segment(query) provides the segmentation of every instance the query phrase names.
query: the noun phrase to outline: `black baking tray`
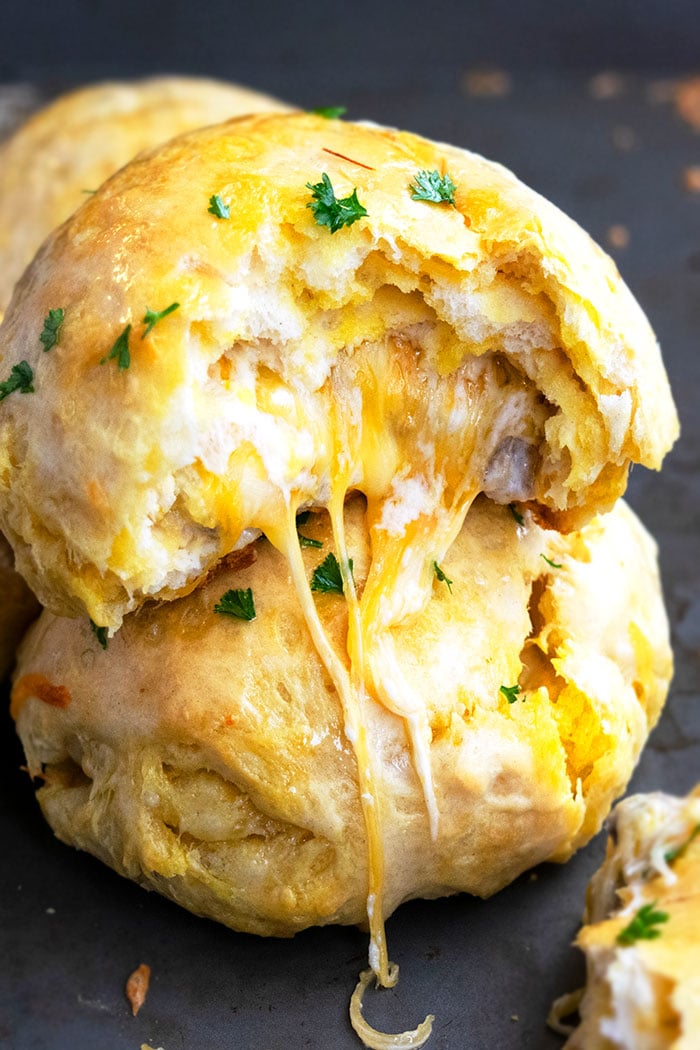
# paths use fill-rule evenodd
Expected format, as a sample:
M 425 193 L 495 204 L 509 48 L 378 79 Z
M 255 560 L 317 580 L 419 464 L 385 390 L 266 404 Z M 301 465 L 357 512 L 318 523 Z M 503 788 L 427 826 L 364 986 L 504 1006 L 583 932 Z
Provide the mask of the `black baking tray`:
M 342 99 L 326 83 L 322 99 L 309 79 L 302 98 L 291 83 L 286 95 L 305 105 L 345 101 L 351 118 L 368 118 L 414 130 L 476 150 L 511 167 L 522 178 L 571 214 L 604 245 L 613 226 L 624 226 L 630 237 L 626 247 L 609 249 L 658 331 L 682 421 L 683 435 L 658 476 L 638 469 L 631 476 L 628 499 L 657 538 L 676 658 L 676 674 L 666 709 L 642 756 L 630 789 L 687 792 L 700 778 L 700 547 L 700 195 L 684 189 L 684 169 L 700 164 L 700 137 L 677 115 L 667 86 L 639 73 L 593 84 L 587 75 L 519 72 L 492 82 L 455 76 L 423 85 L 395 83 L 381 91 L 361 80 L 344 84 Z M 59 844 L 41 819 L 8 717 L 2 731 L 0 819 L 0 1046 L 9 1050 L 137 1050 L 144 1043 L 167 1050 L 289 1050 L 295 1048 L 358 1050 L 347 1016 L 349 996 L 366 961 L 367 935 L 353 928 L 314 929 L 285 942 L 240 935 L 196 917 L 118 877 L 91 858 Z M 387 923 L 390 956 L 402 967 L 398 987 L 366 995 L 366 1015 L 384 1031 L 413 1027 L 428 1011 L 436 1014 L 432 1050 L 558 1048 L 562 1040 L 544 1025 L 551 1000 L 583 982 L 582 960 L 570 944 L 578 928 L 586 883 L 604 853 L 602 834 L 565 866 L 543 865 L 486 902 L 464 896 L 404 905 Z M 127 975 L 143 961 L 152 968 L 151 990 L 138 1017 L 132 1017 L 123 993 Z

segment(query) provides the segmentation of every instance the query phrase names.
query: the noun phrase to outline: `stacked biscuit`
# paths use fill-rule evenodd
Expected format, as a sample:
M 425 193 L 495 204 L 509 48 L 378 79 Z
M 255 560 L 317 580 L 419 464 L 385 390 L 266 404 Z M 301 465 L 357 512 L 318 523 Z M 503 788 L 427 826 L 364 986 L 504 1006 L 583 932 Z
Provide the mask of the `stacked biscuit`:
M 370 923 L 370 975 L 392 984 L 383 920 L 405 899 L 464 891 L 487 896 L 541 860 L 565 860 L 594 834 L 626 783 L 665 697 L 672 666 L 653 543 L 621 498 L 632 461 L 656 468 L 676 435 L 676 418 L 655 337 L 612 263 L 576 225 L 501 168 L 465 151 L 386 129 L 300 113 L 253 116 L 186 134 L 137 158 L 99 188 L 45 243 L 17 286 L 0 334 L 1 376 L 17 384 L 0 406 L 0 518 L 20 571 L 46 608 L 20 650 L 11 703 L 43 810 L 59 836 L 192 909 L 240 929 L 279 936 L 322 923 Z M 379 1045 L 355 999 L 352 1019 L 367 1045 Z

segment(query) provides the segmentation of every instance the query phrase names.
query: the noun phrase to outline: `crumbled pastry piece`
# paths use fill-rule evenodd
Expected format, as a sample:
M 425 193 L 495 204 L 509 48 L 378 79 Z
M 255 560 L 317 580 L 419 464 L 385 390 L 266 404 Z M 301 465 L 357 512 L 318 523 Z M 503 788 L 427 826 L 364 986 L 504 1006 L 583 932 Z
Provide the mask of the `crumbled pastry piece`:
M 559 1018 L 578 1009 L 581 1021 L 572 1031 L 564 1050 L 694 1050 L 700 1028 L 700 786 L 683 799 L 658 792 L 632 796 L 617 805 L 609 821 L 610 834 L 605 862 L 592 879 L 588 889 L 584 926 L 576 941 L 587 957 L 587 984 L 575 1000 L 569 995 L 556 1004 L 553 1014 Z
M 151 970 L 147 964 L 142 963 L 130 975 L 127 980 L 125 990 L 125 994 L 130 1004 L 133 1016 L 137 1016 L 145 1002 L 149 987 L 150 982 Z

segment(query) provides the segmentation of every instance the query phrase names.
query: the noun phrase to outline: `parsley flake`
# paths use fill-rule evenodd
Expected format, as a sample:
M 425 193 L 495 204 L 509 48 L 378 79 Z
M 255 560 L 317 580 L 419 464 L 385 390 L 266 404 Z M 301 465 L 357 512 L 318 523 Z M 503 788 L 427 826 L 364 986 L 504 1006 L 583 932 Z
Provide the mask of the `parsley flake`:
M 128 324 L 118 337 L 109 353 L 100 360 L 100 364 L 105 364 L 108 360 L 116 359 L 120 371 L 129 369 L 131 361 L 128 343 L 132 324 Z
M 214 607 L 214 612 L 219 614 L 232 616 L 243 620 L 250 621 L 257 617 L 251 588 L 245 589 L 231 589 L 225 592 Z
M 330 106 L 326 107 L 319 107 L 315 108 L 310 111 L 311 114 L 320 116 L 330 120 L 336 120 L 342 118 L 347 111 L 347 107 L 343 106 Z
M 106 650 L 108 645 L 108 628 L 103 626 L 99 626 L 90 618 L 90 626 L 98 642 L 103 649 Z
M 148 307 L 142 322 L 147 325 L 142 337 L 143 340 L 148 336 L 155 325 L 161 320 L 179 308 L 180 304 L 178 302 L 174 302 L 161 311 L 151 311 Z
M 521 691 L 521 687 L 517 684 L 510 686 L 501 685 L 498 691 L 505 696 L 509 704 L 515 703 Z M 524 702 L 525 698 L 524 696 L 520 698 Z
M 62 325 L 65 317 L 65 312 L 63 308 L 50 309 L 44 321 L 44 326 L 39 338 L 44 348 L 44 352 L 48 352 L 58 343 L 60 331 Z
M 24 360 L 17 364 L 13 365 L 9 376 L 7 380 L 0 382 L 0 401 L 5 398 L 14 391 L 18 390 L 22 393 L 34 392 L 33 380 L 34 376 L 32 369 L 28 362 Z
M 230 206 L 223 201 L 222 197 L 218 194 L 214 194 L 209 199 L 209 208 L 207 209 L 209 213 L 220 219 L 230 219 Z
M 620 931 L 616 938 L 617 943 L 623 946 L 628 946 L 641 939 L 650 940 L 658 938 L 661 934 L 657 926 L 668 921 L 669 915 L 662 911 L 654 911 L 657 901 L 652 901 L 639 909 L 629 924 Z
M 514 504 L 510 503 L 508 506 L 511 513 L 517 524 L 521 526 L 524 525 L 524 518 L 522 514 L 516 509 Z
M 408 187 L 413 191 L 411 195 L 413 200 L 424 201 L 436 203 L 447 203 L 455 207 L 454 193 L 458 188 L 448 174 L 441 176 L 437 170 L 429 171 L 421 170 L 414 177 L 413 181 Z
M 320 549 L 323 547 L 323 542 L 306 536 L 297 530 L 298 539 L 301 547 Z
M 306 187 L 312 191 L 312 201 L 307 203 L 306 207 L 312 209 L 316 223 L 320 226 L 328 226 L 331 234 L 335 233 L 344 226 L 350 226 L 364 216 L 368 214 L 366 209 L 359 203 L 356 187 L 350 196 L 342 199 L 337 199 L 329 175 L 324 172 L 320 183 L 315 184 L 307 183 Z
M 342 575 L 339 564 L 335 555 L 331 552 L 317 567 L 314 571 L 311 583 L 311 590 L 326 593 L 344 594 Z M 353 560 L 348 558 L 349 572 L 353 573 Z
M 562 563 L 557 563 L 548 557 L 543 553 L 539 556 L 541 556 L 550 567 L 557 569 L 562 569 Z
M 687 838 L 680 844 L 664 853 L 664 858 L 667 864 L 673 863 L 678 857 L 682 855 L 694 840 L 700 833 L 700 824 L 697 823 Z
M 446 583 L 446 584 L 451 594 L 453 581 L 445 574 L 444 570 L 440 567 L 436 561 L 433 561 L 433 565 L 434 573 L 438 581 Z

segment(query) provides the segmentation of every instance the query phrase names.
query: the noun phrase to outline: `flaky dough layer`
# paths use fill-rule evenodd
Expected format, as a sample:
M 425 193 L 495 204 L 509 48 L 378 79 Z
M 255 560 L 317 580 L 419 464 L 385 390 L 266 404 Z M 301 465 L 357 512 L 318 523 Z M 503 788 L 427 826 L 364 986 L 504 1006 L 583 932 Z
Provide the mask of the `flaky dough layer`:
M 22 646 L 13 693 L 13 709 L 31 773 L 43 778 L 37 797 L 59 838 L 90 851 L 120 872 L 232 927 L 257 933 L 286 935 L 313 924 L 362 922 L 367 918 L 367 849 L 354 752 L 345 734 L 341 704 L 311 642 L 285 561 L 266 540 L 259 540 L 186 597 L 133 613 L 103 651 L 88 623 L 43 613 Z M 480 499 L 442 566 L 451 586 L 436 577 L 429 603 L 415 621 L 394 630 L 399 662 L 423 697 L 433 739 L 428 750 L 440 819 L 434 843 L 404 721 L 368 698 L 364 706 L 386 862 L 384 900 L 386 915 L 404 900 L 463 891 L 488 896 L 543 859 L 564 861 L 597 831 L 614 798 L 622 792 L 664 700 L 671 671 L 667 624 L 660 594 L 653 543 L 625 504 L 566 537 L 539 528 L 528 513 L 520 527 L 508 510 Z M 363 500 L 356 496 L 346 507 L 347 536 L 358 590 L 362 591 L 370 563 Z M 315 593 L 316 607 L 336 651 L 345 652 L 348 607 L 342 595 Z M 313 514 L 301 532 L 324 547 L 303 549 L 308 577 L 333 546 L 326 514 Z M 257 617 L 248 623 L 212 612 L 224 591 L 251 588 Z
M 500 167 L 465 151 L 382 128 L 295 114 L 246 118 L 186 135 L 135 161 L 106 183 L 46 244 L 22 281 L 0 332 L 0 368 L 6 373 L 23 359 L 33 368 L 35 393 L 11 395 L 0 407 L 0 517 L 23 572 L 48 608 L 114 628 L 148 597 L 171 597 L 190 591 L 220 557 L 250 540 L 250 528 L 271 534 L 291 503 L 325 504 L 340 472 L 374 501 L 376 515 L 397 502 L 396 482 L 423 460 L 422 492 L 427 518 L 464 487 L 487 491 L 500 502 L 525 501 L 558 528 L 572 529 L 621 495 L 631 460 L 656 468 L 677 433 L 677 422 L 659 352 L 649 325 L 611 262 L 574 223 Z M 333 234 L 313 220 L 311 188 L 326 173 L 342 199 L 356 189 L 367 216 Z M 447 171 L 457 187 L 454 206 L 412 199 L 411 183 L 420 170 Z M 45 354 L 38 339 L 49 309 L 66 310 L 59 344 Z M 180 305 L 146 334 L 145 314 L 175 304 Z M 209 210 L 215 195 L 231 211 L 227 218 Z M 119 337 L 129 345 L 130 365 L 119 354 Z

